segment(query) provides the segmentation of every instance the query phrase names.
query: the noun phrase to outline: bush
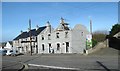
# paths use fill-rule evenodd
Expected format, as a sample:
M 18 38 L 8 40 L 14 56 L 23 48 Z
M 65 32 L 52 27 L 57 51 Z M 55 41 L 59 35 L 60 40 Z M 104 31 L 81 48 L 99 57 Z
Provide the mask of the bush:
M 106 38 L 106 34 L 98 33 L 97 34 L 93 34 L 93 40 L 98 41 L 96 42 L 101 42 L 105 40 Z
M 98 42 L 94 39 L 92 39 L 92 47 L 94 47 Z

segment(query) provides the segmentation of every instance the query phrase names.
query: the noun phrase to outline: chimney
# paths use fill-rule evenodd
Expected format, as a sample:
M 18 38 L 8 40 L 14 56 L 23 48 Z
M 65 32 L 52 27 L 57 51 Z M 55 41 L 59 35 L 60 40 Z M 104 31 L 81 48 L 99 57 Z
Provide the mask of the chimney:
M 21 31 L 21 35 L 23 33 L 22 29 Z
M 36 24 L 36 30 L 40 29 L 39 28 L 38 24 L 37 26 Z
M 51 32 L 51 26 L 49 21 L 47 21 L 47 25 L 46 25 L 49 31 L 50 34 Z
M 61 16 L 61 22 L 59 23 L 64 24 L 64 20 Z

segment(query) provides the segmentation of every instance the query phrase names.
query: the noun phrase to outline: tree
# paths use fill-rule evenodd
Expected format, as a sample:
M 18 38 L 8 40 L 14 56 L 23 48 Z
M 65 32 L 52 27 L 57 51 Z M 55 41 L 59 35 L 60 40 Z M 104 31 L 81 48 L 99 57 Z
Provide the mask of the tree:
M 112 26 L 112 28 L 110 32 L 109 36 L 113 36 L 117 33 L 120 32 L 120 24 L 114 24 L 116 25 Z
M 106 39 L 106 35 L 109 33 L 105 30 L 101 31 L 95 31 L 93 34 L 93 39 L 97 41 L 97 42 L 101 42 L 105 40 Z

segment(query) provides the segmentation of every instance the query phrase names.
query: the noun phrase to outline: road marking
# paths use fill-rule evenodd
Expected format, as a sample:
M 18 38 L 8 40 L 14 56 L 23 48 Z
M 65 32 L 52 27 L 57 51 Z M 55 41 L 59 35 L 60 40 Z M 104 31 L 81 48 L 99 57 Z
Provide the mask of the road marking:
M 32 66 L 43 67 L 55 69 L 64 69 L 75 70 L 79 70 L 79 68 L 75 68 L 63 67 L 53 66 L 43 65 L 33 64 L 29 64 L 27 65 Z
M 109 69 L 99 61 L 96 61 L 99 65 L 103 67 L 106 71 L 110 71 L 110 69 Z

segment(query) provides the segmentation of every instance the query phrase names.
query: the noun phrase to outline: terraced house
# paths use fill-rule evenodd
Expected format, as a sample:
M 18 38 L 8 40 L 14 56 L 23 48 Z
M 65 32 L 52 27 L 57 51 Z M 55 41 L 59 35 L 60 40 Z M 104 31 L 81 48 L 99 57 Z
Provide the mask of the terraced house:
M 13 47 L 17 47 L 16 48 L 19 52 L 20 53 L 25 53 L 23 54 L 30 53 L 31 52 L 30 43 L 29 44 L 30 39 L 30 35 L 29 35 L 31 32 L 31 38 L 33 42 L 31 42 L 32 52 L 33 53 L 38 53 L 38 48 L 37 35 L 46 28 L 46 26 L 40 27 L 36 26 L 38 27 L 35 29 L 30 30 L 23 32 L 21 30 L 21 32 L 17 37 L 13 39 Z
M 32 29 L 31 32 L 32 37 L 35 42 L 32 42 L 32 49 L 34 53 L 42 54 L 59 53 L 57 54 L 64 53 L 83 53 L 86 48 L 86 37 L 89 33 L 87 29 L 84 25 L 78 24 L 75 25 L 74 28 L 70 28 L 68 23 L 64 22 L 64 20 L 62 17 L 61 20 L 57 28 L 54 29 L 51 25 L 49 21 L 48 21 L 46 26 L 40 27 L 37 28 L 39 29 Z M 14 46 L 18 47 L 18 51 L 26 53 L 30 51 L 30 43 L 25 42 L 26 41 L 30 39 L 28 33 L 29 35 L 30 30 L 29 32 L 23 32 L 13 40 L 13 46 Z M 22 42 L 20 41 L 22 41 L 24 40 L 24 42 L 20 43 Z

